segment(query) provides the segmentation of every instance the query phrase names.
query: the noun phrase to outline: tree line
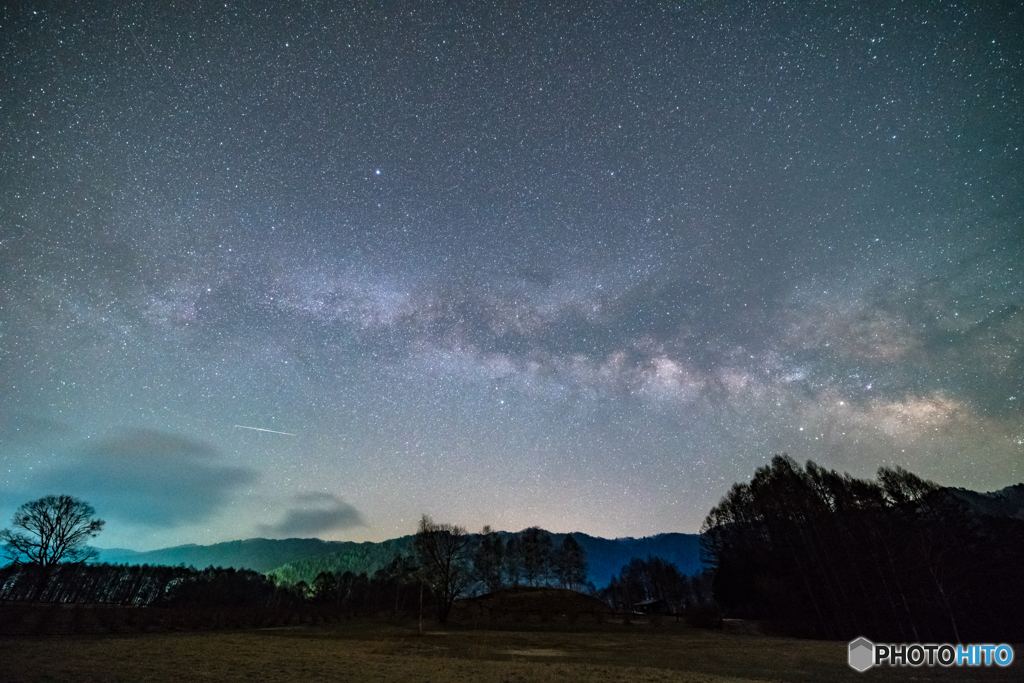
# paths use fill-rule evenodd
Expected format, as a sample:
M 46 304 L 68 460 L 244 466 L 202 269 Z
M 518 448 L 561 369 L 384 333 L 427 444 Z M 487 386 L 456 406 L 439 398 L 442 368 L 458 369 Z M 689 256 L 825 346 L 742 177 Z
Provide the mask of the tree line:
M 680 572 L 676 565 L 661 558 L 649 556 L 646 560 L 634 557 L 617 575 L 612 576 L 608 586 L 597 592 L 597 596 L 618 612 L 643 612 L 653 614 L 685 615 L 702 624 L 709 624 L 716 613 L 712 591 L 712 573 L 706 572 L 690 577 Z
M 424 514 L 414 539 L 414 545 L 420 576 L 435 598 L 438 622 L 445 623 L 453 603 L 457 598 L 471 594 L 493 593 L 505 588 L 523 586 L 557 586 L 579 591 L 586 583 L 588 566 L 585 551 L 569 533 L 559 547 L 555 548 L 550 534 L 543 529 L 532 527 L 504 541 L 501 535 L 486 527 L 475 541 L 462 527 L 435 522 Z
M 874 482 L 824 469 L 809 460 L 803 469 L 788 456 L 780 455 L 758 470 L 749 484 L 735 484 L 725 498 L 708 514 L 702 529 L 702 558 L 714 573 L 714 599 L 731 616 L 772 621 L 794 635 L 844 639 L 866 634 L 892 642 L 993 642 L 1024 638 L 1024 521 L 1011 517 L 979 514 L 950 492 L 899 467 L 879 469 Z
M 517 534 L 497 533 L 486 526 L 480 535 L 423 517 L 407 551 L 371 575 L 321 571 L 311 583 L 292 584 L 243 569 L 90 565 L 84 543 L 103 527 L 88 504 L 66 496 L 51 496 L 23 505 L 15 516 L 15 530 L 2 529 L 0 540 L 13 563 L 0 569 L 0 600 L 152 606 L 192 604 L 251 606 L 315 605 L 350 614 L 433 610 L 444 624 L 456 599 L 525 586 L 588 590 L 620 612 L 660 610 L 669 613 L 703 613 L 766 621 L 793 635 L 845 639 L 865 634 L 894 642 L 978 642 L 1024 638 L 1024 572 L 1024 521 L 1004 514 L 984 514 L 951 492 L 900 468 L 879 468 L 876 480 L 864 480 L 779 455 L 755 473 L 749 484 L 736 484 L 705 519 L 700 540 L 704 573 L 688 578 L 662 557 L 634 558 L 599 593 L 587 580 L 587 553 L 569 533 L 557 548 L 548 532 L 534 526 Z
M 71 604 L 101 604 L 133 607 L 178 606 L 196 604 L 227 606 L 268 607 L 291 606 L 299 603 L 306 598 L 302 590 L 291 586 L 276 584 L 265 576 L 252 570 L 212 567 L 201 570 L 189 567 L 173 567 L 153 565 L 127 565 L 89 564 L 78 562 L 45 566 L 23 563 L 0 567 L 0 601 L 14 601 Z
M 84 501 L 66 495 L 45 497 L 20 506 L 14 517 L 14 528 L 0 530 L 0 541 L 11 563 L 0 570 L 0 600 L 57 603 L 89 603 L 141 607 L 189 604 L 271 606 L 301 602 L 338 606 L 357 611 L 382 609 L 393 594 L 396 613 L 407 604 L 410 591 L 418 588 L 420 610 L 425 600 L 436 607 L 438 621 L 445 623 L 453 602 L 460 597 L 522 585 L 556 585 L 577 590 L 585 584 L 587 575 L 586 553 L 570 533 L 556 549 L 548 532 L 534 527 L 506 540 L 486 526 L 482 534 L 472 536 L 459 526 L 439 524 L 424 515 L 414 538 L 412 556 L 399 555 L 373 575 L 321 571 L 311 586 L 301 581 L 293 586 L 249 570 L 213 568 L 199 570 L 184 567 L 100 565 L 86 563 L 96 555 L 85 543 L 102 529 L 104 522 L 94 518 L 95 510 Z

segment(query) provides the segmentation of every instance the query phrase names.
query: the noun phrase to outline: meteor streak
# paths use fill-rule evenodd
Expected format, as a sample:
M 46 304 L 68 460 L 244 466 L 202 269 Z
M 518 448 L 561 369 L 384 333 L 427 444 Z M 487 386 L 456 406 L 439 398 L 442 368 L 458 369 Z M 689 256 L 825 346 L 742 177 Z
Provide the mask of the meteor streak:
M 233 425 L 238 428 L 248 429 L 261 432 L 266 432 L 284 435 L 293 436 L 297 436 L 296 434 L 273 430 L 248 426 L 240 425 Z

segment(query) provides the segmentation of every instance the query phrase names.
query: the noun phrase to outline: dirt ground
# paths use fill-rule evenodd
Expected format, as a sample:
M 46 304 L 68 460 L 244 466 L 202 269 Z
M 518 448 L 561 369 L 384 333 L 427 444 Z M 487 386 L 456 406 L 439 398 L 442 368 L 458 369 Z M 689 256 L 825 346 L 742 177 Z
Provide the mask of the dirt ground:
M 561 681 L 669 681 L 718 683 L 748 681 L 843 681 L 888 680 L 1010 681 L 1023 679 L 1020 661 L 1006 668 L 955 668 L 878 669 L 859 675 L 846 665 L 846 643 L 789 639 L 698 629 L 670 621 L 662 625 L 607 623 L 581 627 L 525 625 L 518 630 L 487 630 L 465 626 L 441 630 L 434 626 L 421 636 L 414 623 L 399 624 L 367 619 L 331 625 L 284 627 L 257 630 L 105 635 L 11 636 L 0 638 L 0 681 L 351 681 L 479 681 L 501 683 Z

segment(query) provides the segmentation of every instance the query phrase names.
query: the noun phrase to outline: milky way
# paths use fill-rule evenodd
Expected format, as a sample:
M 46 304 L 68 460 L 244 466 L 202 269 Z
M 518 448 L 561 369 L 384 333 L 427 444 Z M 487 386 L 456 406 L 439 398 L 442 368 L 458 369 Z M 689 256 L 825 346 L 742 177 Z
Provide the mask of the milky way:
M 0 97 L 0 523 L 22 502 L 53 491 L 84 497 L 108 523 L 99 545 L 144 548 L 262 536 L 377 540 L 413 532 L 420 513 L 467 526 L 518 530 L 530 525 L 609 536 L 697 531 L 708 508 L 777 452 L 869 478 L 881 466 L 900 465 L 939 483 L 991 491 L 1024 479 L 1024 14 L 1016 3 L 899 3 L 897 7 L 758 2 L 635 3 L 182 3 L 18 3 L 3 10 Z

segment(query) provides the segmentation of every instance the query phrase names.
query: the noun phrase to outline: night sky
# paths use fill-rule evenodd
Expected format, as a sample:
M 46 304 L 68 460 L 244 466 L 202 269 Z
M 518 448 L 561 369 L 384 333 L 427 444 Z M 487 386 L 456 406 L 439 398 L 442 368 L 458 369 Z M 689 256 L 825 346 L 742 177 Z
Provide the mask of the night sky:
M 69 493 L 91 502 L 107 525 L 96 544 L 141 549 L 263 536 L 375 541 L 412 533 L 422 512 L 446 522 L 515 531 L 531 525 L 611 537 L 694 531 L 729 487 L 781 452 L 864 478 L 896 464 L 942 484 L 989 491 L 1024 481 L 1024 14 L 1017 2 L 796 2 L 216 3 L 19 2 L 2 9 L 0 65 L 0 527 L 19 504 L 48 493 Z

